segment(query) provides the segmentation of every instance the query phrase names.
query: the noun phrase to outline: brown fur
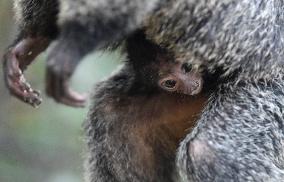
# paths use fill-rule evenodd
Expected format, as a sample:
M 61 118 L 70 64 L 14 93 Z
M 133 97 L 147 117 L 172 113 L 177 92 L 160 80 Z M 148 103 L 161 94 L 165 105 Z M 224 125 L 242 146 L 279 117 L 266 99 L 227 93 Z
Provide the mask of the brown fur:
M 195 124 L 198 117 L 206 103 L 208 96 L 209 90 L 205 88 L 206 94 L 200 93 L 203 85 L 203 78 L 201 74 L 192 69 L 191 65 L 186 64 L 175 61 L 170 53 L 146 39 L 143 33 L 139 32 L 128 39 L 126 43 L 126 51 L 128 55 L 128 60 L 123 68 L 111 77 L 97 85 L 94 98 L 95 103 L 91 110 L 90 114 L 85 127 L 88 134 L 88 144 L 91 155 L 88 159 L 89 178 L 97 182 L 102 182 L 109 181 L 116 182 L 120 181 L 127 182 L 173 182 L 176 177 L 174 172 L 176 167 L 175 163 L 176 151 L 180 142 L 184 139 L 186 135 Z M 172 88 L 172 83 L 167 83 L 163 86 L 164 81 L 175 81 Z
M 106 108 L 105 113 L 116 112 L 122 117 L 123 130 L 127 131 L 129 136 L 130 141 L 129 145 L 133 145 L 133 152 L 136 163 L 148 172 L 155 171 L 157 162 L 156 160 L 159 159 L 159 155 L 168 156 L 174 156 L 180 142 L 184 138 L 191 128 L 195 125 L 199 115 L 206 104 L 207 98 L 203 93 L 197 96 L 190 96 L 178 94 L 166 93 L 160 93 L 148 96 L 130 97 L 132 96 L 121 97 L 118 102 L 114 97 L 113 103 L 107 103 L 108 107 Z M 131 116 L 131 120 L 128 119 L 127 116 Z

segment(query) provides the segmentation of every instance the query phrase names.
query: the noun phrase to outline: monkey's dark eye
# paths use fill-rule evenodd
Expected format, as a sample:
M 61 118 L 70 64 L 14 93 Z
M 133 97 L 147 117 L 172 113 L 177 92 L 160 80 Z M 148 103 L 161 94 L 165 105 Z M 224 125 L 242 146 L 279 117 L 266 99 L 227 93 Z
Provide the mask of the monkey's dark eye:
M 174 80 L 167 80 L 163 82 L 162 85 L 167 88 L 171 89 L 175 88 L 177 82 Z
M 184 63 L 184 65 L 183 63 L 181 69 L 185 72 L 183 73 L 187 73 L 191 71 L 192 69 L 192 65 L 188 63 Z

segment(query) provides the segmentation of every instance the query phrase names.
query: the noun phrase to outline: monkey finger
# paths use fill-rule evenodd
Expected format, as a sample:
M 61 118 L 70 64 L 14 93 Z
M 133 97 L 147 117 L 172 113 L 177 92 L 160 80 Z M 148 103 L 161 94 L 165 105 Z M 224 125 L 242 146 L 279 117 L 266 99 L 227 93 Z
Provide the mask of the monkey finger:
M 5 82 L 7 87 L 11 94 L 20 100 L 33 106 L 34 107 L 38 106 L 41 102 L 42 101 L 40 97 L 39 96 L 39 92 L 32 89 L 30 85 L 26 80 L 23 74 L 21 69 L 19 67 L 19 62 L 14 54 L 13 54 L 11 48 L 6 54 L 4 57 L 3 67 L 4 77 Z
M 17 98 L 22 101 L 34 107 L 36 107 L 41 104 L 42 100 L 39 96 L 39 92 L 34 90 L 29 87 L 29 85 L 24 82 L 12 82 L 9 80 L 6 81 L 6 82 L 8 86 L 10 93 Z
M 51 90 L 53 94 L 53 98 L 58 102 L 72 107 L 83 107 L 85 106 L 86 98 L 87 98 L 86 95 L 83 95 L 76 92 L 69 88 L 69 76 L 63 76 L 68 74 L 61 74 L 59 75 L 55 74 L 51 74 L 51 77 L 49 78 L 54 78 L 49 81 L 50 84 L 48 85 L 54 85 L 53 89 L 48 89 Z M 64 70 L 63 72 L 60 73 L 64 73 Z
M 66 89 L 62 96 L 59 98 L 60 102 L 66 105 L 74 107 L 85 107 L 86 103 L 87 95 L 85 94 L 80 94 L 76 92 L 69 89 L 68 90 Z
M 68 81 L 69 83 L 69 78 L 68 76 L 64 76 L 64 71 L 59 74 L 59 72 L 56 72 L 52 69 L 48 68 L 46 76 L 46 89 L 47 95 L 51 97 L 56 101 L 63 104 L 74 107 L 84 107 L 85 105 L 86 99 L 86 95 L 83 95 L 73 91 L 69 88 Z

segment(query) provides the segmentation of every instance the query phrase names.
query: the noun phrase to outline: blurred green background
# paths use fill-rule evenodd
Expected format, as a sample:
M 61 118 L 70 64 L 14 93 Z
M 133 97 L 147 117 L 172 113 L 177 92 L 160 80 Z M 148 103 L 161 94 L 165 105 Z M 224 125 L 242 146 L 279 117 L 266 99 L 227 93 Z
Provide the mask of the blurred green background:
M 2 70 L 2 64 L 0 64 L 0 182 L 83 182 L 83 171 L 84 145 L 83 140 L 84 134 L 81 126 L 87 113 L 88 109 L 76 109 L 55 103 L 52 99 L 46 97 L 44 92 L 45 60 L 46 54 L 41 54 L 35 63 L 31 65 L 25 75 L 34 88 L 42 91 L 43 102 L 39 108 L 35 109 L 25 104 L 10 96 L 3 83 Z M 109 75 L 113 69 L 115 69 L 121 58 L 119 53 L 97 53 L 87 57 L 79 67 L 72 79 L 71 85 L 75 90 L 91 92 L 94 83 Z M 4 49 L 12 42 L 16 35 L 16 29 L 13 17 L 12 4 L 12 0 L 0 0 L 0 57 L 2 58 Z

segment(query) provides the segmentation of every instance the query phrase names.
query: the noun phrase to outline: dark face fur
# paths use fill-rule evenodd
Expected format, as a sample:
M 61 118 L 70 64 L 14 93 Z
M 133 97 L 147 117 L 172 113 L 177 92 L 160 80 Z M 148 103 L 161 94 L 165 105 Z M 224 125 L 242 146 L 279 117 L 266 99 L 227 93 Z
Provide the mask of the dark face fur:
M 201 92 L 203 84 L 203 80 L 201 74 L 194 70 L 190 64 L 173 62 L 171 63 L 165 63 L 165 64 L 160 71 L 159 74 L 158 84 L 160 88 L 169 92 L 174 92 L 189 95 L 195 95 Z
M 127 39 L 126 50 L 128 54 L 129 62 L 133 67 L 135 71 L 136 75 L 136 80 L 138 80 L 138 85 L 144 87 L 150 91 L 155 90 L 158 86 L 158 88 L 168 92 L 175 93 L 190 95 L 195 95 L 201 92 L 203 85 L 203 78 L 200 73 L 196 70 L 194 70 L 190 64 L 175 61 L 175 57 L 172 53 L 165 49 L 153 43 L 146 38 L 144 32 L 138 31 Z

